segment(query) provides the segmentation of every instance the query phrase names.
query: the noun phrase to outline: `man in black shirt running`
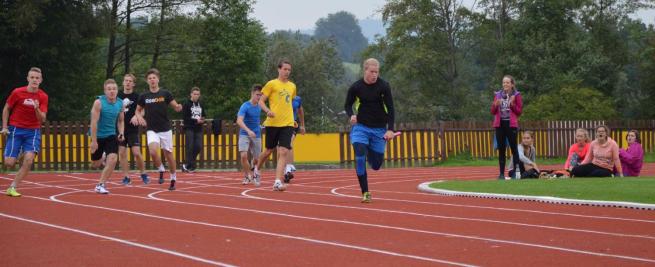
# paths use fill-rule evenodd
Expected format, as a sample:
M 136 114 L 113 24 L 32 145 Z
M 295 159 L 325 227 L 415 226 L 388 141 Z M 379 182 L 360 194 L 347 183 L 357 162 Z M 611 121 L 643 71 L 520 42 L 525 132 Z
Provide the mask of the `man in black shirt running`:
M 130 122 L 135 113 L 139 96 L 134 90 L 136 78 L 133 74 L 129 73 L 124 75 L 123 84 L 123 91 L 118 92 L 118 97 L 123 100 L 123 110 L 125 118 L 124 123 L 124 141 L 119 142 L 118 155 L 119 153 L 120 167 L 124 176 L 122 183 L 126 185 L 130 184 L 131 180 L 129 176 L 128 148 L 131 151 L 140 173 L 141 178 L 144 184 L 149 184 L 149 178 L 145 171 L 145 166 L 143 158 L 141 154 L 141 148 L 139 130 L 138 125 L 131 124 Z

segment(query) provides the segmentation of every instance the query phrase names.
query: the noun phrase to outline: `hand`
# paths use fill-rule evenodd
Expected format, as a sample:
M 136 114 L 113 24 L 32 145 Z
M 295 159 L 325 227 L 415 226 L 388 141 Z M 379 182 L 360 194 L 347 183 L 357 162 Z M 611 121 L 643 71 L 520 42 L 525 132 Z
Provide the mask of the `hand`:
M 383 138 L 386 140 L 391 140 L 394 136 L 394 132 L 390 130 L 387 130 L 386 133 L 385 133 Z
M 357 115 L 352 115 L 350 118 L 350 123 L 351 125 L 355 125 L 357 122 Z
M 299 130 L 300 128 L 300 132 L 303 136 L 306 132 L 305 126 L 300 126 Z
M 96 152 L 95 151 L 98 149 L 98 145 L 97 141 L 92 141 L 90 145 L 90 151 L 92 154 Z
M 5 135 L 9 134 L 8 128 L 4 127 L 3 127 L 1 131 L 0 129 L 0 134 Z
M 501 99 L 497 99 L 494 101 L 494 105 L 496 106 L 500 106 L 502 104 L 502 100 Z
M 275 113 L 270 110 L 265 114 L 269 117 L 272 118 L 276 117 L 275 116 Z
M 199 118 L 198 120 L 197 118 L 197 124 L 203 124 L 204 123 L 204 119 L 203 118 Z
M 38 110 L 40 105 L 38 100 L 33 100 L 34 105 L 34 109 L 37 110 Z
M 145 121 L 142 117 L 138 116 L 135 115 L 130 121 L 131 124 L 137 126 L 146 126 L 146 122 Z
M 256 134 L 252 131 L 250 130 L 249 129 L 247 133 L 250 138 L 256 138 Z
M 120 133 L 117 138 L 117 139 L 119 142 L 123 142 L 125 139 L 124 134 Z
M 510 106 L 513 106 L 514 105 L 515 97 L 516 96 L 511 96 L 509 102 L 510 102 Z
M 176 112 L 180 112 L 182 110 L 182 106 L 181 104 L 177 104 L 174 109 Z

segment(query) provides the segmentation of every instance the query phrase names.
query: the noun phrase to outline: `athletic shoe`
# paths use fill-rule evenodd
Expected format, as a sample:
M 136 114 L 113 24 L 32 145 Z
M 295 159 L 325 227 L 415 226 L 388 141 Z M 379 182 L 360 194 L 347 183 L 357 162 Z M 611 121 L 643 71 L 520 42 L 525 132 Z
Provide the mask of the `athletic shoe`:
M 176 181 L 177 180 L 171 180 L 169 188 L 170 191 L 172 191 L 176 189 L 175 185 Z
M 148 184 L 150 181 L 148 175 L 144 173 L 145 174 L 141 174 L 141 178 L 144 184 Z
M 370 192 L 366 192 L 361 195 L 363 196 L 361 202 L 364 203 L 371 203 L 371 196 Z
M 251 183 L 251 178 L 247 176 L 246 175 L 242 181 L 242 185 L 246 185 Z
M 101 194 L 108 194 L 109 192 L 110 191 L 106 190 L 105 186 L 101 184 L 97 184 L 95 188 L 95 192 Z
M 290 180 L 294 178 L 294 176 L 293 172 L 287 172 L 286 174 L 285 172 L 284 179 L 284 183 L 290 183 Z
M 286 189 L 286 188 L 283 183 L 278 180 L 278 181 L 275 182 L 273 186 L 273 191 L 285 191 Z
M 505 180 L 505 178 L 504 174 L 499 174 L 497 179 L 500 180 Z
M 182 170 L 184 173 L 188 173 L 189 171 L 189 169 L 187 169 L 186 164 L 182 164 Z
M 6 195 L 8 196 L 15 197 L 19 197 L 22 195 L 16 191 L 15 187 L 10 187 L 6 190 Z
M 128 185 L 131 184 L 131 179 L 127 176 L 125 176 L 122 181 L 123 186 L 124 185 Z
M 254 185 L 257 187 L 259 187 L 261 183 L 261 175 L 258 173 L 254 173 L 253 180 Z
M 164 173 L 165 172 L 161 171 L 159 173 L 159 178 L 158 182 L 159 184 L 163 184 L 165 182 L 164 177 Z

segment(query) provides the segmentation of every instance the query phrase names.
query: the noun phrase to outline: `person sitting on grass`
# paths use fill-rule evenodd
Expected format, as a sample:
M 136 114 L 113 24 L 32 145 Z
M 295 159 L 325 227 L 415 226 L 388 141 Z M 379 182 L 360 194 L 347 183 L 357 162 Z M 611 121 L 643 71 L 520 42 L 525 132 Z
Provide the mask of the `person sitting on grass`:
M 575 133 L 575 138 L 576 142 L 569 148 L 568 156 L 564 168 L 570 172 L 573 168 L 579 165 L 586 157 L 588 153 L 590 146 L 590 142 L 589 135 L 587 130 L 582 128 L 578 128 Z
M 539 169 L 536 163 L 536 150 L 534 146 L 534 133 L 531 131 L 525 131 L 522 136 L 522 141 L 520 145 L 518 145 L 518 151 L 520 163 L 524 165 L 525 171 L 521 173 L 521 178 L 539 178 Z M 512 165 L 513 160 L 510 160 L 509 173 L 509 177 L 515 177 L 515 166 Z
M 642 167 L 644 156 L 643 150 L 639 134 L 637 130 L 630 130 L 627 135 L 628 149 L 622 149 L 624 148 L 619 149 L 619 158 L 623 169 L 626 176 L 639 176 Z
M 572 177 L 608 177 L 612 176 L 614 167 L 616 168 L 619 176 L 623 178 L 623 172 L 619 156 L 619 151 L 618 146 L 615 141 L 608 137 L 610 131 L 608 127 L 603 125 L 596 127 L 596 139 L 591 142 L 589 151 L 581 165 L 577 166 L 572 169 Z

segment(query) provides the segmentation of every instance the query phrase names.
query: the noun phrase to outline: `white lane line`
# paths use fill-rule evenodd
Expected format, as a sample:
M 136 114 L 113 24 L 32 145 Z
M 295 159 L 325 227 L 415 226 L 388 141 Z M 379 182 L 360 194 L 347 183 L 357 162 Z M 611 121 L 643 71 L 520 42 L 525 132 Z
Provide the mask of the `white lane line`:
M 137 212 L 92 205 L 71 202 L 58 199 L 59 196 L 67 195 L 76 192 L 61 193 L 63 194 L 53 195 L 48 199 L 52 201 L 60 203 L 91 208 L 106 210 L 115 212 L 124 213 L 146 217 L 166 220 L 191 224 L 241 231 L 251 233 L 284 238 L 303 241 L 325 245 L 329 245 L 363 251 L 393 256 L 444 264 L 448 264 L 458 266 L 475 266 L 473 265 L 457 262 L 419 256 L 372 248 L 330 241 L 321 240 L 291 235 L 255 230 L 233 226 L 216 224 L 175 218 Z M 44 198 L 36 197 L 31 197 L 33 198 L 43 200 L 49 200 Z M 128 196 L 132 198 L 137 196 Z M 145 197 L 136 197 L 140 199 Z M 159 191 L 163 193 L 167 191 Z
M 229 267 L 236 266 L 229 264 L 225 263 L 202 258 L 182 253 L 172 250 L 164 249 L 139 243 L 117 238 L 94 233 L 78 229 L 57 225 L 35 220 L 25 218 L 11 215 L 0 212 L 0 216 L 12 219 L 31 223 L 49 227 L 61 230 L 69 231 L 75 233 L 113 241 L 127 245 L 141 248 L 154 251 L 179 257 L 184 258 L 195 261 L 217 266 L 222 266 Z

